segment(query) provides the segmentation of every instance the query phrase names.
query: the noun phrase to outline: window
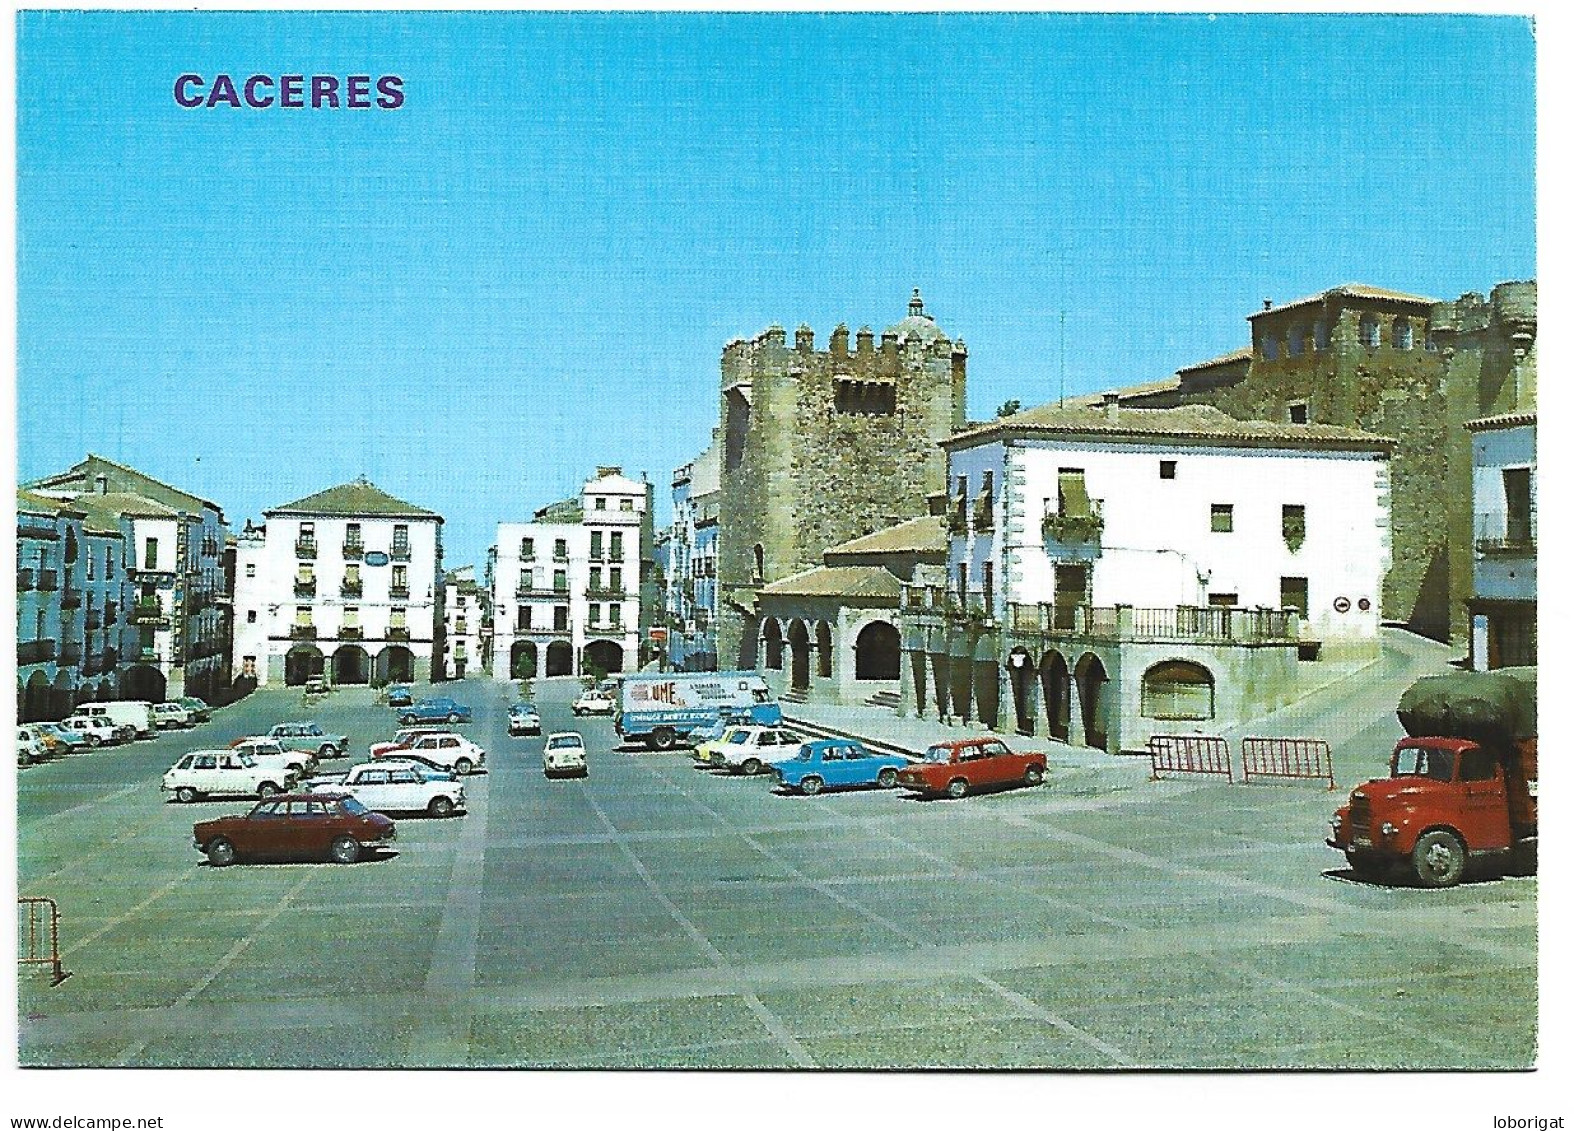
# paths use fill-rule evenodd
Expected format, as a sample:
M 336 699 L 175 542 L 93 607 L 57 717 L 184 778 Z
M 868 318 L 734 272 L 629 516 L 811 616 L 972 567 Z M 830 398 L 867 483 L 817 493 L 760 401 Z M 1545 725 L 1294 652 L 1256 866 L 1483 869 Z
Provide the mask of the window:
M 625 498 L 620 500 L 620 506 L 619 508 L 621 512 L 634 512 L 634 500 L 631 498 Z
M 589 606 L 589 625 L 596 626 L 600 624 L 602 606 L 598 603 L 591 603 Z
M 247 623 L 251 623 L 253 624 L 257 622 L 257 610 L 247 610 Z
M 362 529 L 361 524 L 357 523 L 347 523 L 346 542 L 347 547 L 359 547 L 362 543 Z
M 144 569 L 157 570 L 158 554 L 158 539 L 150 537 L 146 540 L 145 547 Z
M 535 556 L 535 540 L 531 537 L 526 537 L 521 540 L 520 555 L 521 559 L 526 560 L 533 560 Z
M 1213 607 L 1231 608 L 1238 606 L 1239 600 L 1238 594 L 1233 592 L 1225 593 L 1208 593 L 1208 606 Z
M 409 540 L 409 526 L 406 524 L 395 524 L 393 531 L 393 544 L 397 547 L 408 548 Z
M 566 561 L 568 556 L 566 539 L 554 539 L 554 559 L 560 561 Z
M 1084 469 L 1060 467 L 1058 471 L 1058 513 L 1064 517 L 1091 517 L 1093 512 L 1085 481 Z
M 1211 508 L 1211 531 L 1216 532 L 1233 532 L 1233 504 L 1213 504 Z
M 359 627 L 359 609 L 355 606 L 346 606 L 343 611 L 343 619 L 342 623 L 345 628 L 354 628 Z
M 601 568 L 597 567 L 590 570 L 590 589 L 594 592 L 599 592 L 602 588 L 603 572 Z
M 1296 323 L 1289 328 L 1287 340 L 1287 354 L 1292 357 L 1300 356 L 1304 349 L 1304 327 Z
M 1309 420 L 1309 410 L 1307 402 L 1299 401 L 1288 404 L 1288 419 L 1291 424 L 1307 424 Z
M 1327 349 L 1329 345 L 1329 328 L 1326 319 L 1319 319 L 1313 322 L 1313 348 L 1317 351 L 1322 351 Z
M 1304 619 L 1308 614 L 1308 579 L 1304 577 L 1280 577 L 1280 607 L 1286 609 L 1294 608 Z
M 983 597 L 986 609 L 991 609 L 993 605 L 994 577 L 994 563 L 990 561 L 985 561 L 982 566 L 983 572 L 982 584 L 983 588 Z
M 621 620 L 621 604 L 615 603 L 608 606 L 609 620 L 610 626 L 615 628 L 620 626 Z
M 1277 360 L 1279 352 L 1278 343 L 1276 338 L 1265 335 L 1260 342 L 1260 353 L 1264 360 Z
M 112 547 L 106 547 L 105 552 L 105 568 L 104 575 L 106 579 L 113 579 L 114 575 L 114 560 Z M 253 571 L 249 576 L 254 576 L 254 566 L 247 567 Z
M 391 591 L 399 591 L 408 592 L 408 566 L 394 565 L 392 568 Z
M 590 556 L 591 560 L 596 561 L 603 560 L 603 532 L 598 530 L 592 530 L 590 537 Z
M 967 593 L 968 579 L 968 566 L 966 562 L 961 562 L 957 564 L 957 591 L 959 596 L 965 598 Z
M 617 567 L 610 570 L 610 587 L 613 592 L 621 592 L 623 589 L 623 571 Z
M 553 588 L 555 592 L 564 592 L 568 589 L 567 582 L 567 574 L 565 570 L 554 570 L 553 577 Z
M 1207 720 L 1214 717 L 1213 680 L 1207 669 L 1198 664 L 1182 661 L 1169 661 L 1150 668 L 1143 676 L 1141 692 L 1141 713 L 1144 717 L 1163 719 Z
M 1369 348 L 1376 348 L 1380 343 L 1380 330 L 1378 321 L 1375 316 L 1368 314 L 1362 316 L 1359 322 L 1359 339 L 1362 346 Z
M 623 559 L 623 536 L 622 532 L 614 531 L 611 536 L 610 560 L 620 563 Z
M 532 627 L 532 607 L 524 604 L 517 607 L 517 615 L 518 627 L 522 630 L 526 630 Z
M 297 605 L 296 609 L 295 622 L 297 625 L 308 626 L 312 623 L 312 610 L 310 605 Z
M 247 563 L 245 567 L 245 577 L 249 579 L 254 579 L 256 576 L 256 567 L 255 563 Z
M 390 619 L 389 624 L 390 628 L 403 628 L 407 627 L 406 622 L 407 609 L 403 607 L 393 607 L 390 611 Z
M 597 497 L 594 501 L 594 510 L 603 511 L 606 509 L 606 497 Z
M 1174 480 L 1176 476 L 1177 461 L 1173 460 L 1161 460 L 1159 464 L 1159 478 L 1162 480 Z
M 753 576 L 755 580 L 762 580 L 764 575 L 763 562 L 763 548 L 762 544 L 756 543 L 753 548 Z
M 567 606 L 554 606 L 554 631 L 566 631 L 568 628 L 568 615 L 569 611 Z
M 1530 468 L 1504 468 L 1502 475 L 1505 499 L 1505 541 L 1511 545 L 1529 545 L 1532 540 L 1532 490 Z
M 1393 323 L 1393 343 L 1395 348 L 1401 350 L 1409 350 L 1413 348 L 1413 333 L 1411 324 L 1407 318 L 1401 316 Z
M 1282 535 L 1287 546 L 1293 552 L 1297 552 L 1304 543 L 1306 535 L 1306 509 L 1304 505 L 1296 504 L 1285 504 L 1282 508 Z

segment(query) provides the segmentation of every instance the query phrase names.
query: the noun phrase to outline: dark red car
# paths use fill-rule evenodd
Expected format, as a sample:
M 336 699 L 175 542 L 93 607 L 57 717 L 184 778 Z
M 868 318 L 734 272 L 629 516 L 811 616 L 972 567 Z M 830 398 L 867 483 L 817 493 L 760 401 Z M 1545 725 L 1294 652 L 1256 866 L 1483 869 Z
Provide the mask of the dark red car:
M 897 773 L 897 785 L 924 795 L 947 795 L 955 800 L 981 788 L 1015 784 L 1036 785 L 1042 782 L 1046 768 L 1045 756 L 1037 753 L 1015 754 L 999 740 L 992 738 L 977 738 L 939 743 L 928 747 L 920 761 Z
M 349 795 L 334 793 L 296 794 L 265 798 L 248 812 L 195 823 L 193 844 L 216 867 L 226 866 L 241 858 L 296 858 L 323 859 L 345 864 L 357 862 L 363 850 L 389 844 L 396 838 L 394 821 L 370 810 Z

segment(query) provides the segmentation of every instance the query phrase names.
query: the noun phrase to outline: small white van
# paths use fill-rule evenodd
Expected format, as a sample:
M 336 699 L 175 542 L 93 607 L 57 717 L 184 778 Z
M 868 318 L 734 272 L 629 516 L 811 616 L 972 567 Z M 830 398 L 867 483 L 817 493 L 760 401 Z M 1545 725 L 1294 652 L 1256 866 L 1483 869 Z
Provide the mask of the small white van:
M 85 702 L 78 705 L 75 713 L 90 717 L 103 717 L 116 726 L 128 725 L 134 728 L 137 738 L 149 737 L 154 734 L 156 727 L 151 704 L 146 701 L 120 700 L 122 701 Z

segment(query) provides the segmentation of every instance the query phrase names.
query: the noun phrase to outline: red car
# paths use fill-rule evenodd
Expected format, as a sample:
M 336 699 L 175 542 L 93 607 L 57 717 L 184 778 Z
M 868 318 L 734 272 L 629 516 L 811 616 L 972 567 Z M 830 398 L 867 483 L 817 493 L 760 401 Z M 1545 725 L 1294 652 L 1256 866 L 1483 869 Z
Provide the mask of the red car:
M 1035 753 L 1015 754 L 996 738 L 977 738 L 939 743 L 928 747 L 920 762 L 900 771 L 897 776 L 897 785 L 920 794 L 933 796 L 944 794 L 956 800 L 980 788 L 1013 784 L 1038 785 L 1043 781 L 1046 765 L 1045 755 Z
M 265 798 L 248 813 L 198 822 L 194 826 L 194 845 L 214 867 L 224 867 L 241 858 L 310 858 L 348 864 L 358 861 L 363 850 L 389 844 L 396 838 L 394 821 L 370 810 L 351 796 L 334 792 L 308 795 L 295 794 Z

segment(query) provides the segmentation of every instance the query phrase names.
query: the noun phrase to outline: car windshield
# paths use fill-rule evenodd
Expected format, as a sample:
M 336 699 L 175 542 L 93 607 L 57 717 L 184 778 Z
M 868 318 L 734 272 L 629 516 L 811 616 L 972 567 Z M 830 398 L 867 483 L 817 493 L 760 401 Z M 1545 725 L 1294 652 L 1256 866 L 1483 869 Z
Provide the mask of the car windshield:
M 805 762 L 812 760 L 812 748 L 807 744 L 803 744 L 799 749 L 795 756 L 795 760 Z
M 1427 747 L 1411 747 L 1396 751 L 1394 777 L 1417 776 L 1440 781 L 1452 781 L 1455 753 L 1449 750 Z
M 726 736 L 724 741 L 729 744 L 746 744 L 749 740 L 750 736 L 750 732 L 743 730 L 735 730 Z
M 578 748 L 582 746 L 582 741 L 576 736 L 561 736 L 550 739 L 548 743 L 548 749 Z
M 943 745 L 934 745 L 925 750 L 922 761 L 930 763 L 946 763 L 950 761 L 952 752 L 950 747 Z

